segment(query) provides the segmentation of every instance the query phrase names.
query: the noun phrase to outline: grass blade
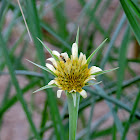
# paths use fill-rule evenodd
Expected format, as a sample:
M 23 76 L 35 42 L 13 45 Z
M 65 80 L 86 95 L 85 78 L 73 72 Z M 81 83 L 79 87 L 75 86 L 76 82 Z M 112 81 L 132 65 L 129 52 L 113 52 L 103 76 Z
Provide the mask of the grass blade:
M 7 48 L 5 43 L 2 37 L 1 32 L 0 34 L 0 43 L 1 45 L 0 46 L 2 47 L 4 58 L 5 56 L 5 60 L 7 64 L 8 68 L 11 78 L 12 81 L 15 87 L 17 94 L 16 94 L 18 99 L 19 99 L 20 102 L 26 115 L 31 128 L 33 133 L 34 133 L 35 136 L 37 140 L 41 140 L 41 139 L 38 133 L 32 120 L 31 115 L 29 111 L 26 103 L 23 97 L 22 92 L 19 86 L 18 82 L 14 73 L 14 72 L 9 56 Z
M 0 119 L 2 117 L 4 113 L 18 101 L 18 98 L 15 96 L 12 97 L 12 98 L 7 101 L 4 105 L 4 107 L 3 105 L 0 109 Z M 26 86 L 22 89 L 22 93 L 24 94 L 27 93 L 28 89 L 29 90 L 39 83 L 40 79 L 38 80 L 31 80 L 31 82 Z
M 120 0 L 120 2 L 126 15 L 132 29 L 135 35 L 137 40 L 139 43 L 140 45 L 140 27 L 138 22 L 135 16 L 134 16 L 132 11 L 129 7 L 127 2 L 125 1 L 127 0 Z
M 110 42 L 106 52 L 101 62 L 100 66 L 101 70 L 102 68 L 103 70 L 106 63 L 107 62 L 112 48 L 114 43 L 122 28 L 124 24 L 126 19 L 125 15 L 123 15 L 120 21 L 120 22 L 117 27 Z
M 40 26 L 40 22 L 37 11 L 36 4 L 34 0 L 25 0 L 26 6 L 26 12 L 28 16 L 28 23 L 31 34 L 35 45 L 38 58 L 42 66 L 43 65 L 45 64 L 45 59 L 43 49 L 41 43 L 35 38 L 37 37 L 41 39 L 42 39 L 42 35 Z M 46 107 L 48 101 L 48 104 L 50 108 L 51 118 L 53 122 L 54 129 L 56 136 L 57 140 L 63 140 L 67 139 L 65 137 L 64 129 L 62 125 L 62 123 L 59 112 L 56 100 L 56 96 L 52 90 L 51 89 L 47 89 L 46 99 L 44 106 L 44 108 L 42 112 L 42 117 L 40 118 L 45 119 L 40 122 L 44 122 L 42 128 L 45 127 L 46 120 L 45 116 L 47 113 Z M 44 78 L 44 85 L 49 82 L 48 73 L 47 74 L 44 70 L 43 72 Z
M 129 129 L 130 125 L 131 124 L 134 117 L 134 115 L 136 111 L 138 104 L 140 100 L 140 90 L 137 95 L 136 99 L 133 105 L 132 111 L 131 111 L 129 119 L 126 125 L 125 126 L 124 132 L 121 140 L 124 140 Z
M 127 57 L 126 59 L 127 55 L 126 57 L 128 47 L 129 37 L 130 33 L 129 35 L 130 31 L 128 26 L 125 32 L 123 40 L 120 48 L 119 55 L 118 65 L 119 67 L 117 75 L 117 94 L 116 92 L 117 96 L 117 99 L 120 99 L 121 94 L 122 90 L 122 87 L 124 76 L 126 65 Z
M 121 136 L 123 135 L 123 126 L 115 110 L 114 109 L 114 108 L 111 103 L 112 102 L 106 101 L 107 104 L 111 112 L 114 119 L 114 122 L 117 127 L 117 129 Z M 95 85 L 95 87 L 98 92 L 99 93 L 106 96 L 106 94 L 104 90 L 97 85 Z
M 135 3 L 131 0 L 127 0 L 127 1 L 129 5 L 134 11 L 136 15 L 140 18 L 140 10 Z

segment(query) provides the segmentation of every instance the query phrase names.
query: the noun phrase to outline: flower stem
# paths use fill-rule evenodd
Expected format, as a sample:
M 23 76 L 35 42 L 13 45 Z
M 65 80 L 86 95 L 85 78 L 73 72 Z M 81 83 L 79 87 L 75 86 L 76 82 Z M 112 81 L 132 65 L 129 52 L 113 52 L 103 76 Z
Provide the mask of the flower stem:
M 77 123 L 78 115 L 79 104 L 80 94 L 78 93 L 67 93 L 68 106 L 69 116 L 69 140 L 75 140 L 76 138 Z M 74 104 L 72 94 L 76 94 L 76 104 L 74 107 Z

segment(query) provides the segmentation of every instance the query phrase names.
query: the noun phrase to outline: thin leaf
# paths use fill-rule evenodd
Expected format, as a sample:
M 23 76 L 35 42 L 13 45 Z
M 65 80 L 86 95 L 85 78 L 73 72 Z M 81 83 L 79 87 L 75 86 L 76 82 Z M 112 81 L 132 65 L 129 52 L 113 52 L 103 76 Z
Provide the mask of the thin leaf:
M 110 41 L 105 54 L 104 53 L 104 57 L 102 59 L 100 66 L 101 69 L 104 69 L 104 67 L 108 60 L 110 55 L 111 49 L 113 48 L 114 44 L 114 43 L 116 40 L 116 39 L 118 36 L 126 20 L 126 16 L 124 15 L 123 15 L 114 33 L 111 39 L 111 41 Z
M 32 93 L 34 93 L 38 92 L 42 90 L 50 88 L 56 87 L 58 86 L 54 84 L 52 85 L 48 85 L 44 86 L 37 90 Z
M 31 114 L 28 108 L 27 104 L 24 99 L 23 96 L 22 90 L 21 90 L 16 77 L 14 73 L 14 71 L 11 61 L 9 57 L 9 55 L 6 44 L 3 39 L 1 32 L 0 34 L 0 47 L 2 47 L 4 58 L 5 56 L 5 60 L 10 74 L 12 82 L 15 88 L 17 93 L 16 95 L 19 100 L 26 115 L 28 121 L 32 130 L 32 131 L 34 134 L 37 140 L 41 140 L 41 139 L 36 128 L 31 116 Z
M 36 1 L 32 0 L 25 0 L 26 5 L 26 12 L 29 28 L 32 35 L 33 39 L 36 49 L 37 55 L 41 65 L 44 65 L 45 63 L 45 58 L 43 49 L 41 43 L 35 38 L 37 37 L 41 39 L 42 39 L 42 36 L 40 24 L 40 19 L 37 12 Z M 57 105 L 56 96 L 52 90 L 50 89 L 48 89 L 47 92 L 47 97 L 46 97 L 42 113 L 42 117 L 41 118 L 45 120 L 41 120 L 41 123 L 44 122 L 44 126 L 42 126 L 42 128 L 44 127 L 46 123 L 46 119 L 45 117 L 47 114 L 47 109 L 46 111 L 47 105 L 49 105 L 51 117 L 52 123 L 53 121 L 54 131 L 56 135 L 56 139 L 59 140 L 64 140 L 66 139 L 64 129 L 62 123 L 62 121 L 60 117 L 59 110 Z M 47 71 L 43 71 L 44 79 L 44 85 L 50 81 L 48 73 L 45 72 Z
M 119 69 L 117 72 L 117 90 L 116 97 L 119 99 L 121 95 L 122 91 L 122 86 L 125 72 L 127 57 L 128 43 L 129 41 L 130 29 L 131 28 L 127 27 L 122 41 L 119 53 L 118 63 Z
M 140 10 L 135 3 L 131 0 L 127 0 L 128 3 L 134 11 L 136 15 L 140 18 Z
M 87 60 L 87 64 L 89 64 L 94 56 L 99 50 L 100 49 L 102 48 L 107 39 L 105 39 L 94 52 L 89 56 Z
M 132 122 L 135 115 L 136 110 L 138 106 L 138 104 L 140 100 L 140 91 L 139 91 L 136 98 L 135 102 L 134 102 L 132 110 L 130 114 L 129 119 L 125 126 L 124 132 L 122 138 L 122 140 L 124 140 L 129 129 L 130 125 Z
M 104 74 L 115 70 L 119 68 L 119 67 L 116 68 L 103 71 L 101 71 L 91 74 L 96 76 L 99 75 Z
M 127 2 L 124 0 L 120 0 L 120 2 L 126 15 L 129 22 L 135 35 L 138 42 L 140 45 L 140 27 L 138 22 L 132 11 L 129 7 Z
M 0 119 L 4 114 L 4 113 L 14 105 L 18 100 L 17 96 L 16 95 L 15 96 L 16 92 L 13 97 L 10 99 L 1 107 L 0 112 Z M 26 91 L 28 91 L 32 88 L 38 84 L 39 84 L 40 80 L 40 79 L 36 80 L 31 80 L 29 84 L 22 89 L 21 89 L 23 94 L 29 93 Z

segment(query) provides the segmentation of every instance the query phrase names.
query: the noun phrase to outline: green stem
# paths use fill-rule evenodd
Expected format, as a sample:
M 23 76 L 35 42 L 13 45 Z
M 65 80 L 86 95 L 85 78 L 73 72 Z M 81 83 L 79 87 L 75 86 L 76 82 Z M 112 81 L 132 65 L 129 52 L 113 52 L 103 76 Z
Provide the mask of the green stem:
M 79 93 L 75 93 L 76 95 L 76 103 L 75 107 L 74 104 L 72 94 L 75 94 L 73 93 L 67 93 L 68 106 L 69 116 L 69 140 L 75 140 L 76 138 L 77 123 L 78 115 L 79 104 L 80 94 Z

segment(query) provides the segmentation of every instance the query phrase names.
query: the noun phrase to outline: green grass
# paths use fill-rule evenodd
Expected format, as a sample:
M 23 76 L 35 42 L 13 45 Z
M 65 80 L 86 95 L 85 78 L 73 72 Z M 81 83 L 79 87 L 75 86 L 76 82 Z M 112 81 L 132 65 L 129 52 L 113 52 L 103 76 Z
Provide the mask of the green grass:
M 140 55 L 136 56 L 129 50 L 131 45 L 132 50 L 139 54 L 140 34 L 140 10 L 138 0 L 121 0 L 114 6 L 112 1 L 108 0 L 104 1 L 98 0 L 88 0 L 90 1 L 80 0 L 75 1 L 79 4 L 78 13 L 74 13 L 72 8 L 69 14 L 66 12 L 68 7 L 67 2 L 62 0 L 50 0 L 46 1 L 44 0 L 36 2 L 35 0 L 20 0 L 25 17 L 33 40 L 31 43 L 19 8 L 16 1 L 2 0 L 0 2 L 0 80 L 2 75 L 7 81 L 6 85 L 0 87 L 4 88 L 0 92 L 2 99 L 0 105 L 0 128 L 4 129 L 5 122 L 3 123 L 5 115 L 13 106 L 17 106 L 16 102 L 19 102 L 26 117 L 29 127 L 28 139 L 35 139 L 39 140 L 43 139 L 56 140 L 67 140 L 69 135 L 68 125 L 68 118 L 67 101 L 64 96 L 60 99 L 56 98 L 56 89 L 49 89 L 43 90 L 44 94 L 44 101 L 41 108 L 36 102 L 36 97 L 43 93 L 36 93 L 32 96 L 32 92 L 46 85 L 52 78 L 54 73 L 45 67 L 46 60 L 49 56 L 45 49 L 49 50 L 51 55 L 57 59 L 51 52 L 55 47 L 60 52 L 67 52 L 70 54 L 72 42 L 75 42 L 76 31 L 79 26 L 79 36 L 76 40 L 76 43 L 79 37 L 79 50 L 85 53 L 91 66 L 94 65 L 99 66 L 105 71 L 95 74 L 99 75 L 103 73 L 105 74 L 98 77 L 96 82 L 103 81 L 100 84 L 84 88 L 88 93 L 88 97 L 85 99 L 80 98 L 78 127 L 77 134 L 77 140 L 87 140 L 99 138 L 103 139 L 109 136 L 116 140 L 118 135 L 118 137 L 123 140 L 125 139 L 129 140 L 128 133 L 132 132 L 139 140 L 140 136 L 138 133 L 139 129 L 131 131 L 133 127 L 139 124 L 140 116 L 140 108 L 139 103 L 140 95 L 139 88 L 140 76 L 138 71 L 140 62 Z M 98 103 L 104 103 L 109 107 L 100 117 L 96 118 L 96 108 L 100 109 Z M 102 129 L 101 128 L 111 116 L 113 119 L 113 124 Z M 38 113 L 39 119 L 39 123 L 35 125 L 34 118 L 34 113 Z M 128 113 L 127 117 L 120 118 L 119 114 L 122 110 Z M 21 81 L 17 78 L 21 77 L 27 81 L 26 85 L 21 86 Z M 108 69 L 112 69 L 114 68 L 119 68 L 109 73 L 106 73 Z M 45 70 L 42 70 L 31 64 L 32 63 Z M 111 12 L 109 11 L 112 4 L 114 8 Z M 10 22 L 6 22 L 8 18 L 10 12 Z M 85 113 L 90 107 L 89 115 Z M 25 97 L 28 93 L 29 102 Z M 134 56 L 131 59 L 128 55 Z M 101 44 L 104 39 L 105 44 Z M 0 139 L 2 139 L 2 135 L 0 133 Z M 68 14 L 75 17 L 71 18 Z M 25 60 L 29 59 L 31 63 Z M 73 6 L 77 6 L 74 2 Z M 111 17 L 107 14 L 111 13 Z M 51 19 L 49 15 L 53 15 Z M 71 26 L 71 30 L 67 28 Z M 8 74 L 10 78 L 6 78 Z M 12 93 L 15 88 L 14 94 Z M 3 84 L 1 80 L 0 84 Z M 40 42 L 37 38 L 41 40 Z

